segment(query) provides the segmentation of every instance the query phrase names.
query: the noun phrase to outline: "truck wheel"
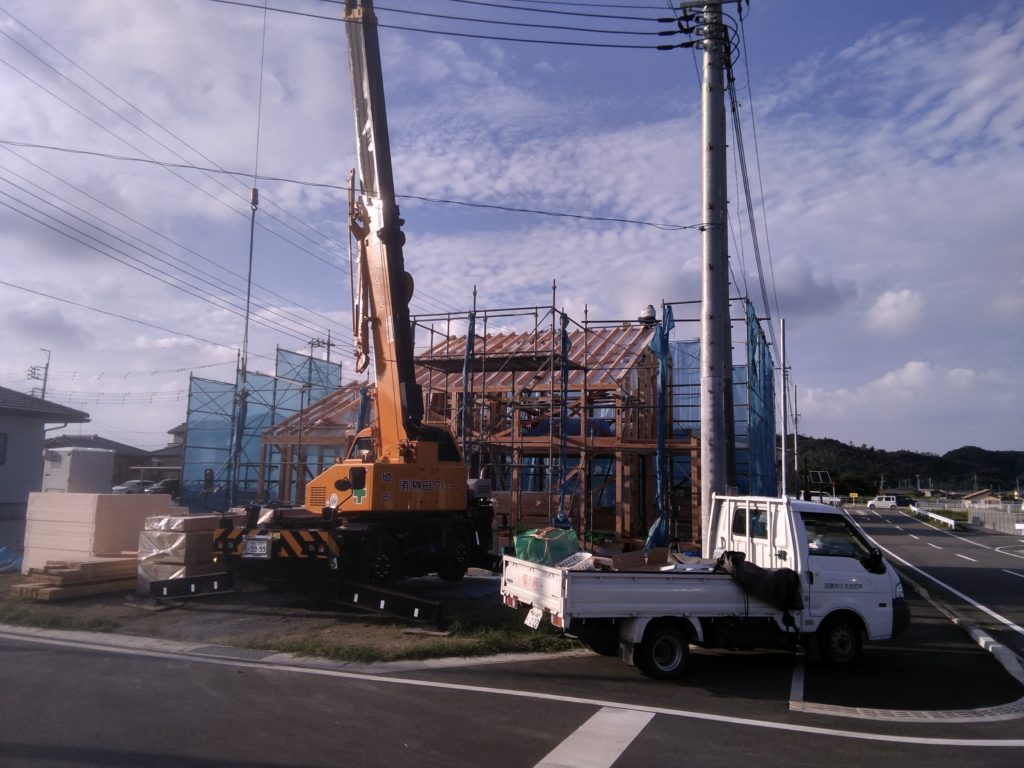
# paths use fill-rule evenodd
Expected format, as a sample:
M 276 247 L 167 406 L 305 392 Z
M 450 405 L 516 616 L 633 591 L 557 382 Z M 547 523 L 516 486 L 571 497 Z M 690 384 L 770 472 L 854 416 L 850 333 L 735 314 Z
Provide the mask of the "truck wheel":
M 858 659 L 861 651 L 861 634 L 858 622 L 852 618 L 844 615 L 839 615 L 827 619 L 818 630 L 818 643 L 821 657 L 826 666 L 833 668 L 848 668 L 854 665 Z
M 399 573 L 399 550 L 397 542 L 390 534 L 383 532 L 372 534 L 363 541 L 359 558 L 358 571 L 359 579 L 374 584 L 390 584 L 397 580 Z
M 685 634 L 674 626 L 663 624 L 650 626 L 645 633 L 644 638 L 639 648 L 638 665 L 647 676 L 657 679 L 675 679 L 683 674 L 689 654 L 689 643 Z
M 466 573 L 469 560 L 469 553 L 470 547 L 468 534 L 463 527 L 457 526 L 443 531 L 443 544 L 442 563 L 437 575 L 443 580 L 451 582 L 460 581 Z

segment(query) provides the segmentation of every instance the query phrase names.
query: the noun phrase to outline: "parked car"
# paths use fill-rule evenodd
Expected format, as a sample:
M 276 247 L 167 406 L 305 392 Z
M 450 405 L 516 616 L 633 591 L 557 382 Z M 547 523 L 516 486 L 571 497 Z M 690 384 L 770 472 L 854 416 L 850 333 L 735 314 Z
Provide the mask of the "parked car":
M 176 499 L 180 490 L 180 480 L 171 478 L 165 478 L 158 481 L 143 491 L 147 494 L 167 494 Z
M 879 495 L 870 500 L 867 505 L 869 509 L 882 508 L 886 508 L 893 509 L 899 507 L 908 507 L 912 505 L 913 501 L 910 497 L 899 495 Z
M 146 489 L 152 485 L 151 481 L 139 480 L 128 480 L 122 484 L 113 487 L 110 493 L 117 494 L 139 494 L 144 493 Z

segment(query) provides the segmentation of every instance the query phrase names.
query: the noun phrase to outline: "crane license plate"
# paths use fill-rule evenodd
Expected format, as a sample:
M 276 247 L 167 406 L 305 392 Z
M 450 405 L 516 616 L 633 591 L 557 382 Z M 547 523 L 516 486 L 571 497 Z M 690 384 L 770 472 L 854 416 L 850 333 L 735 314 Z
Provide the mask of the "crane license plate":
M 241 557 L 249 559 L 270 559 L 271 555 L 271 537 L 267 536 L 253 536 L 249 537 L 245 537 Z
M 524 622 L 526 625 L 532 629 L 537 629 L 543 616 L 543 609 L 538 607 L 533 607 L 529 612 Z

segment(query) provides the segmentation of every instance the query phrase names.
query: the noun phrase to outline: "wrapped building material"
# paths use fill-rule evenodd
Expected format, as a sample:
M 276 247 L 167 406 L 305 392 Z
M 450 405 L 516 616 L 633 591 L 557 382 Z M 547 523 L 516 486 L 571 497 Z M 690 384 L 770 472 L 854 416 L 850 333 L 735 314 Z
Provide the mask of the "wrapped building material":
M 212 531 L 183 532 L 177 531 L 161 531 L 143 530 L 139 535 L 139 563 L 148 562 L 185 565 L 212 561 L 214 540 Z
M 218 527 L 218 523 L 221 518 L 217 515 L 175 515 L 169 516 L 150 517 L 146 519 L 144 529 L 150 531 L 165 531 L 188 532 L 213 531 Z

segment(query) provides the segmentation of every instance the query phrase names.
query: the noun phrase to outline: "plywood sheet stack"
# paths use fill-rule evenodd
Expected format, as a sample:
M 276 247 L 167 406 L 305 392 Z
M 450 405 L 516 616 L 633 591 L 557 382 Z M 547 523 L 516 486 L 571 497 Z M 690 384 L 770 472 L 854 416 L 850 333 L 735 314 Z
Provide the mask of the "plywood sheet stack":
M 138 538 L 147 517 L 169 513 L 170 505 L 169 497 L 164 495 L 126 494 L 34 493 L 29 495 L 22 573 L 28 574 L 31 569 L 44 569 L 50 561 L 63 563 L 94 560 L 103 556 L 121 557 L 137 551 Z
M 184 516 L 155 516 L 147 519 L 138 539 L 137 590 L 143 594 L 148 594 L 150 582 L 194 577 L 226 572 L 223 563 L 214 562 L 214 533 L 220 519 L 218 515 L 188 515 Z
M 121 558 L 98 558 L 93 560 L 64 562 L 50 561 L 42 568 L 31 568 L 28 573 L 28 581 L 11 588 L 11 595 L 18 598 L 48 601 L 116 592 L 130 591 L 135 584 L 136 557 Z

